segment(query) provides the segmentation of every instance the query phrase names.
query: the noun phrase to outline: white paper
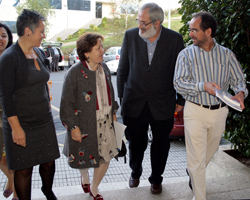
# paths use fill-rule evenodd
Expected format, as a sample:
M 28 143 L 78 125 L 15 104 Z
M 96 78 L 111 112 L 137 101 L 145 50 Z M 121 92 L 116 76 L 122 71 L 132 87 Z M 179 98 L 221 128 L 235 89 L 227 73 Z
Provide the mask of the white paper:
M 217 90 L 219 89 L 215 88 L 216 94 L 216 96 L 229 106 L 234 109 L 239 111 L 242 112 L 242 108 L 240 107 L 240 103 L 236 100 L 231 99 L 232 95 L 227 92 L 222 90 L 223 89 Z
M 122 141 L 123 139 L 126 144 L 126 140 L 124 136 L 124 132 L 126 128 L 126 126 L 125 125 L 120 123 L 116 121 L 114 121 L 114 125 L 116 136 L 116 140 L 118 149 L 121 150 L 122 145 Z

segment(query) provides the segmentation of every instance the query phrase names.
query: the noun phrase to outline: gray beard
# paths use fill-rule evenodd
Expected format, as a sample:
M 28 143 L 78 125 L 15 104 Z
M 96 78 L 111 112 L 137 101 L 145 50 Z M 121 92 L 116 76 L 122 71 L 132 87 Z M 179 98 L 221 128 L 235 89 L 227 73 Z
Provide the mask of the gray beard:
M 153 37 L 155 34 L 156 36 L 157 31 L 154 26 L 150 26 L 152 27 L 146 31 L 146 32 L 142 34 L 141 31 L 141 29 L 139 29 L 139 33 L 140 37 L 145 38 L 143 39 L 147 39 Z

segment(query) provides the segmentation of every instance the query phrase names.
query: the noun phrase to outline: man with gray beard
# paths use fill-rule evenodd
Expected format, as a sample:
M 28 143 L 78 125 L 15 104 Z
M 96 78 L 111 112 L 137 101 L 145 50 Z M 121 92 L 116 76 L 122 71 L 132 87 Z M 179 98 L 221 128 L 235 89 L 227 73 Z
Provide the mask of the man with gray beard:
M 170 147 L 169 135 L 173 127 L 174 119 L 174 113 L 180 111 L 184 105 L 184 100 L 181 96 L 177 96 L 173 84 L 173 79 L 176 60 L 179 53 L 184 47 L 182 36 L 175 32 L 162 26 L 164 18 L 164 13 L 161 7 L 154 3 L 147 3 L 140 8 L 137 19 L 138 27 L 126 31 L 122 47 L 117 76 L 117 81 L 118 95 L 121 101 L 123 122 L 127 127 L 125 131 L 125 135 L 129 142 L 129 146 L 130 166 L 132 170 L 131 176 L 129 182 L 130 187 L 138 187 L 142 173 L 142 164 L 144 153 L 147 147 L 148 141 L 148 136 L 147 132 L 150 124 L 152 130 L 153 138 L 151 146 L 151 165 L 152 171 L 149 180 L 151 187 L 151 193 L 158 194 L 162 192 L 162 175 L 164 171 L 167 160 Z

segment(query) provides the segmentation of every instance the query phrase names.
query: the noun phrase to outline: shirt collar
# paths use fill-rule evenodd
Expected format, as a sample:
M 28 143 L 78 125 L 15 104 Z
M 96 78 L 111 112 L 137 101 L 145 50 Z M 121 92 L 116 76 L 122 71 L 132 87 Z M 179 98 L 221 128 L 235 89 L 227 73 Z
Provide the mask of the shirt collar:
M 218 45 L 218 43 L 217 43 L 215 38 L 213 38 L 214 45 L 213 46 L 210 51 L 212 51 L 216 50 L 216 49 Z M 201 51 L 206 51 L 200 47 L 197 48 Z

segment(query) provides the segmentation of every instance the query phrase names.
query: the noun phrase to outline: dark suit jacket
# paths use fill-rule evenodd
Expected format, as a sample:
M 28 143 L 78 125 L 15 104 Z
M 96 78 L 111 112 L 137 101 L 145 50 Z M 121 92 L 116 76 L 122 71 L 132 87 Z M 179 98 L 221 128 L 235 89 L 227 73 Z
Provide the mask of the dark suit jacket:
M 123 98 L 122 105 L 122 113 L 130 117 L 135 118 L 139 116 L 146 102 L 148 102 L 153 117 L 157 120 L 165 120 L 173 117 L 175 109 L 175 104 L 184 105 L 184 99 L 178 95 L 178 99 L 176 100 L 177 95 L 173 85 L 173 79 L 176 60 L 179 53 L 184 47 L 183 40 L 181 35 L 169 29 L 162 27 L 162 31 L 155 50 L 151 65 L 149 65 L 148 59 L 147 46 L 146 42 L 139 36 L 139 29 L 136 28 L 126 31 L 122 47 L 117 75 L 117 79 L 118 97 Z

